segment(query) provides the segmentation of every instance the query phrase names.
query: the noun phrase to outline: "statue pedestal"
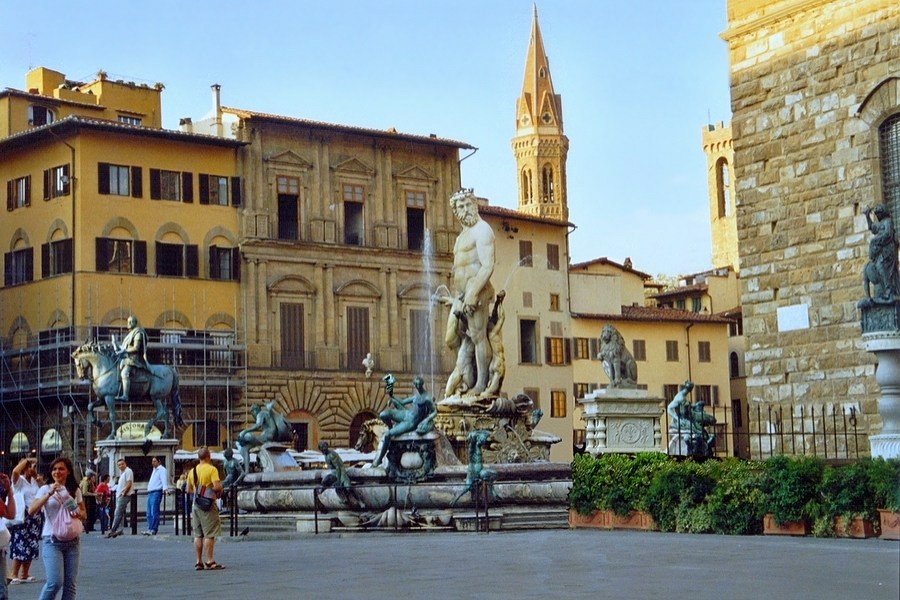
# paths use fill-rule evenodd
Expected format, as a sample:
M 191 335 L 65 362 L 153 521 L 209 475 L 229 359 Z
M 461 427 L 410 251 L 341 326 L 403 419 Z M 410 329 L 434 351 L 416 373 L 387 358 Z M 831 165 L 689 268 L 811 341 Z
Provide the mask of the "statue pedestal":
M 263 472 L 279 472 L 301 470 L 296 461 L 290 454 L 288 446 L 274 442 L 266 442 L 258 449 L 257 456 L 260 467 Z
M 582 418 L 586 423 L 586 444 L 585 451 L 594 456 L 604 453 L 630 453 L 662 451 L 661 442 L 660 418 L 663 414 L 662 399 L 654 396 L 645 390 L 635 389 L 607 388 L 594 392 L 577 401 L 583 406 Z
M 536 422 L 533 413 L 533 401 L 523 393 L 511 399 L 500 396 L 483 399 L 475 396 L 451 396 L 437 403 L 438 414 L 435 420 L 435 427 L 443 432 L 449 440 L 457 457 L 463 462 L 467 461 L 466 440 L 469 433 L 475 430 L 491 431 L 490 441 L 482 448 L 484 464 L 542 462 L 549 461 L 551 445 L 562 441 L 559 436 L 535 429 Z
M 878 361 L 875 378 L 882 392 L 878 400 L 878 411 L 883 423 L 880 434 L 869 436 L 871 455 L 887 459 L 900 457 L 900 330 L 866 332 L 867 312 L 886 307 L 863 308 L 863 338 L 866 350 L 875 354 Z M 893 305 L 886 309 L 894 309 Z

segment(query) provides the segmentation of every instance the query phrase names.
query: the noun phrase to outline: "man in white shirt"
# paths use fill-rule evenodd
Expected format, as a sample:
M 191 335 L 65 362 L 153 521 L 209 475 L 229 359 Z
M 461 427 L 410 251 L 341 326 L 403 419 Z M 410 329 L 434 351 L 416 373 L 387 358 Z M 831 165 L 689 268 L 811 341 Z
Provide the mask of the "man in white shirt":
M 123 532 L 125 511 L 133 492 L 134 475 L 132 470 L 128 467 L 125 459 L 121 458 L 116 462 L 120 472 L 117 485 L 115 513 L 113 523 L 110 529 L 104 536 L 108 538 L 114 538 L 120 536 Z
M 156 535 L 158 531 L 160 516 L 160 508 L 163 494 L 166 490 L 168 486 L 167 481 L 167 471 L 159 457 L 153 457 L 151 461 L 153 469 L 148 484 L 147 490 L 148 494 L 147 499 L 147 521 L 148 529 L 142 535 Z

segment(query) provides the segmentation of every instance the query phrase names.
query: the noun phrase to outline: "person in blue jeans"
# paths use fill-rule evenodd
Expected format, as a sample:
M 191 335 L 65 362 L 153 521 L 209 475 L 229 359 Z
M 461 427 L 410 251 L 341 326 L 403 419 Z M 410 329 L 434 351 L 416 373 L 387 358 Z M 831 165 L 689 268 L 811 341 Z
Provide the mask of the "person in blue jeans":
M 158 532 L 160 517 L 160 508 L 163 495 L 168 488 L 167 477 L 167 471 L 159 457 L 153 457 L 151 461 L 153 469 L 148 484 L 147 490 L 148 494 L 147 501 L 147 521 L 148 529 L 142 535 L 156 535 Z
M 6 473 L 0 473 L 0 504 L 0 516 L 4 519 L 14 519 L 16 515 L 15 495 L 12 483 Z M 8 600 L 8 595 L 6 573 L 6 554 L 11 535 L 7 528 L 4 521 L 0 521 L 3 525 L 0 531 L 0 560 L 2 560 L 0 572 L 0 600 Z
M 62 590 L 62 600 L 75 600 L 76 596 L 80 551 L 80 540 L 77 536 L 69 541 L 59 540 L 53 536 L 53 523 L 60 510 L 69 510 L 72 519 L 83 519 L 87 516 L 84 500 L 74 475 L 73 465 L 68 458 L 60 457 L 51 462 L 50 468 L 52 483 L 41 487 L 35 499 L 28 509 L 31 515 L 42 510 L 45 518 L 42 533 L 42 545 L 41 554 L 45 570 L 46 582 L 41 591 L 39 600 L 54 600 Z M 67 509 L 66 502 L 74 499 L 74 508 Z

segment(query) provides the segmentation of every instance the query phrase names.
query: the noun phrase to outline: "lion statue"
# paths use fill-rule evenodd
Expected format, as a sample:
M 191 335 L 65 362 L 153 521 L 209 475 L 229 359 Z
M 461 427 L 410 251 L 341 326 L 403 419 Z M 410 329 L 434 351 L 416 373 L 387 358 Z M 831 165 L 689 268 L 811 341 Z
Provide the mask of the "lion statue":
M 602 330 L 600 338 L 600 351 L 597 358 L 602 361 L 602 366 L 610 381 L 609 388 L 632 388 L 637 386 L 637 367 L 635 359 L 625 346 L 624 339 L 617 329 L 610 324 L 606 324 Z

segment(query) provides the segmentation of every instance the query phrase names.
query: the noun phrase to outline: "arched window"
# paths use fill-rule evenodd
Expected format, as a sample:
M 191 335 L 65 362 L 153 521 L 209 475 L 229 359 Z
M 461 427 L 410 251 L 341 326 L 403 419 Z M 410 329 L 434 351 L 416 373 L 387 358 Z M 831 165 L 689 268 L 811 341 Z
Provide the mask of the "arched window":
M 542 172 L 542 189 L 541 198 L 542 202 L 554 202 L 554 178 L 552 165 L 544 165 Z
M 883 200 L 888 206 L 895 223 L 895 229 L 898 225 L 897 220 L 900 216 L 900 112 L 886 119 L 878 128 L 879 150 L 882 178 L 882 190 Z
M 533 200 L 531 181 L 531 174 L 529 169 L 523 169 L 521 175 L 521 191 L 523 204 L 530 204 Z
M 716 165 L 716 188 L 719 218 L 731 216 L 730 182 L 729 171 L 729 166 L 727 161 L 724 157 L 717 160 Z
M 730 378 L 736 378 L 740 376 L 739 371 L 739 360 L 737 352 L 731 352 L 729 357 L 730 369 Z

